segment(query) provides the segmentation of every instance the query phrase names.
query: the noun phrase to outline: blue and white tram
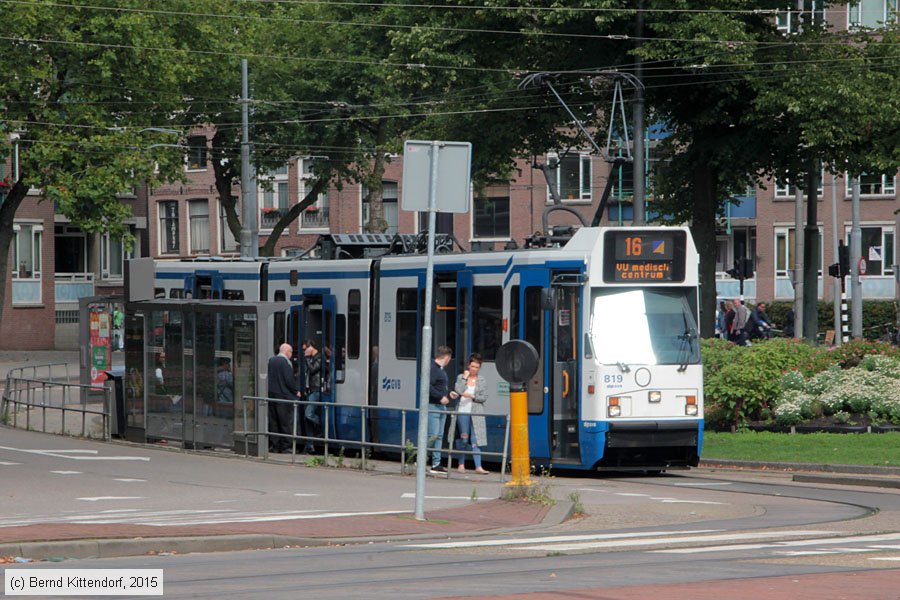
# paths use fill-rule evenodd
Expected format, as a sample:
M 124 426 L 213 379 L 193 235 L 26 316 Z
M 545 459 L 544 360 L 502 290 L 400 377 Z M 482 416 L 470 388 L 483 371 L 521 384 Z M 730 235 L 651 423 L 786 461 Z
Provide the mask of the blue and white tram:
M 637 228 L 582 228 L 562 246 L 503 251 L 437 254 L 434 259 L 434 302 L 431 308 L 435 347 L 444 344 L 454 349 L 454 360 L 448 367 L 452 381 L 472 351 L 484 356 L 483 374 L 491 391 L 485 413 L 507 414 L 509 387 L 499 376 L 493 362 L 498 348 L 509 339 L 526 339 L 538 350 L 541 366 L 528 385 L 529 441 L 533 463 L 563 469 L 660 469 L 698 464 L 703 432 L 703 388 L 698 333 L 698 255 L 687 228 L 641 227 Z M 375 405 L 389 409 L 367 426 L 371 436 L 387 443 L 402 443 L 398 410 L 418 407 L 418 381 L 426 260 L 422 254 L 367 256 L 368 252 L 340 252 L 350 258 L 240 261 L 155 261 L 156 297 L 188 297 L 214 300 L 285 301 L 292 303 L 290 312 L 276 322 L 276 338 L 298 345 L 305 339 L 317 339 L 332 361 L 322 400 L 335 403 L 334 435 L 349 440 L 360 439 L 359 406 Z M 502 449 L 504 420 L 488 420 L 488 451 Z M 333 236 L 326 248 L 334 249 L 334 238 L 384 241 L 378 236 Z M 407 423 L 406 439 L 415 440 L 415 419 Z

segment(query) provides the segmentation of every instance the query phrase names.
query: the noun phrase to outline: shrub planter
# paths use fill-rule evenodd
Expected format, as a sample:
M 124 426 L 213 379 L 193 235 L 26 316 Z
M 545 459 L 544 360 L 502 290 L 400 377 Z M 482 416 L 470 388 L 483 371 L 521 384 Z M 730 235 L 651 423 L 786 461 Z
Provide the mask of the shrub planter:
M 863 425 L 823 425 L 819 426 L 813 425 L 797 425 L 794 430 L 798 433 L 815 433 L 819 432 L 828 433 L 864 433 L 868 432 L 868 427 Z

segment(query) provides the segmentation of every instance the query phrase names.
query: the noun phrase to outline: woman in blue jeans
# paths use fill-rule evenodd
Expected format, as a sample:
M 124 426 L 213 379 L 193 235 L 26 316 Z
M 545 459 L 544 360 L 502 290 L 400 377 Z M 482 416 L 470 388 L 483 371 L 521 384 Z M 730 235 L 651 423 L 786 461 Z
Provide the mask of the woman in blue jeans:
M 486 428 L 484 415 L 484 404 L 487 399 L 487 389 L 485 380 L 479 374 L 482 363 L 482 357 L 477 352 L 469 356 L 467 370 L 460 374 L 456 381 L 455 390 L 459 395 L 457 424 L 460 437 L 456 443 L 457 450 L 465 450 L 471 446 L 475 467 L 475 472 L 479 474 L 488 474 L 488 470 L 483 470 L 479 444 L 486 444 Z M 461 455 L 458 470 L 465 473 L 465 455 Z

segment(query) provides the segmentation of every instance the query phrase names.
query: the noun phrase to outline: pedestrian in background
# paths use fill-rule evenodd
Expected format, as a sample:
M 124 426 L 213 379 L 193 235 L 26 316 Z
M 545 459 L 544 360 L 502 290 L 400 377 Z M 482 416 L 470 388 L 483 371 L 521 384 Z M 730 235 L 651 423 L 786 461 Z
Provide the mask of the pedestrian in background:
M 305 349 L 304 360 L 306 381 L 304 393 L 306 402 L 319 402 L 321 397 L 322 383 L 322 357 L 312 340 L 308 340 L 304 343 Z M 314 404 L 307 404 L 304 411 L 307 435 L 320 437 L 320 407 Z M 308 440 L 303 451 L 308 454 L 314 452 L 314 445 Z
M 291 361 L 293 350 L 290 344 L 284 343 L 279 346 L 279 353 L 269 359 L 267 367 L 268 397 L 276 399 L 289 400 L 299 400 L 301 393 L 297 386 Z M 291 444 L 287 436 L 293 435 L 292 420 L 294 412 L 291 405 L 285 402 L 270 402 L 268 406 L 268 412 L 269 432 L 281 435 L 270 437 L 270 450 L 277 452 L 290 452 Z
M 472 353 L 468 360 L 468 368 L 456 378 L 455 391 L 459 396 L 457 424 L 460 438 L 456 444 L 457 450 L 466 450 L 471 447 L 475 468 L 475 472 L 479 474 L 489 474 L 482 466 L 482 460 L 479 444 L 484 445 L 486 441 L 486 427 L 484 415 L 484 405 L 487 400 L 487 385 L 485 379 L 479 374 L 483 359 L 479 353 Z M 460 455 L 458 471 L 462 472 L 466 471 L 465 465 L 466 459 L 465 455 Z
M 452 350 L 447 346 L 438 346 L 430 374 L 428 424 L 427 428 L 428 446 L 432 451 L 430 473 L 435 474 L 446 474 L 446 468 L 441 465 L 441 451 L 446 420 L 446 411 L 451 400 L 457 398 L 456 392 L 449 389 L 449 377 L 444 369 L 449 363 L 452 357 Z

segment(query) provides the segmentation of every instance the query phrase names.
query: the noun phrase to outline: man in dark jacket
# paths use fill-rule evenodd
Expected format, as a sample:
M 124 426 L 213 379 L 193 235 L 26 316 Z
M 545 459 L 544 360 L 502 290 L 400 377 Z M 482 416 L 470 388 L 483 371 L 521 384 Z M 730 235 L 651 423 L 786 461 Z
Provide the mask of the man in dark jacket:
M 291 360 L 293 350 L 290 344 L 284 343 L 279 348 L 279 353 L 269 359 L 267 371 L 268 397 L 285 400 L 297 400 L 301 396 L 294 375 Z M 269 431 L 274 434 L 282 434 L 270 438 L 270 450 L 277 452 L 290 452 L 291 444 L 287 437 L 293 434 L 292 422 L 293 410 L 290 404 L 282 402 L 269 402 L 268 410 Z
M 306 379 L 305 399 L 309 402 L 319 402 L 321 398 L 322 382 L 322 356 L 311 339 L 305 342 L 304 360 Z M 320 427 L 319 406 L 312 404 L 307 404 L 304 413 L 306 421 L 306 427 L 307 435 L 320 436 Z M 309 454 L 313 452 L 314 448 L 311 442 L 307 442 L 304 449 L 305 453 Z
M 428 447 L 432 449 L 430 473 L 435 474 L 441 474 L 446 473 L 446 468 L 441 465 L 441 449 L 446 419 L 446 411 L 451 399 L 457 396 L 455 392 L 449 389 L 449 377 L 444 369 L 449 363 L 452 356 L 452 350 L 447 346 L 439 346 L 430 373 L 428 427 Z

